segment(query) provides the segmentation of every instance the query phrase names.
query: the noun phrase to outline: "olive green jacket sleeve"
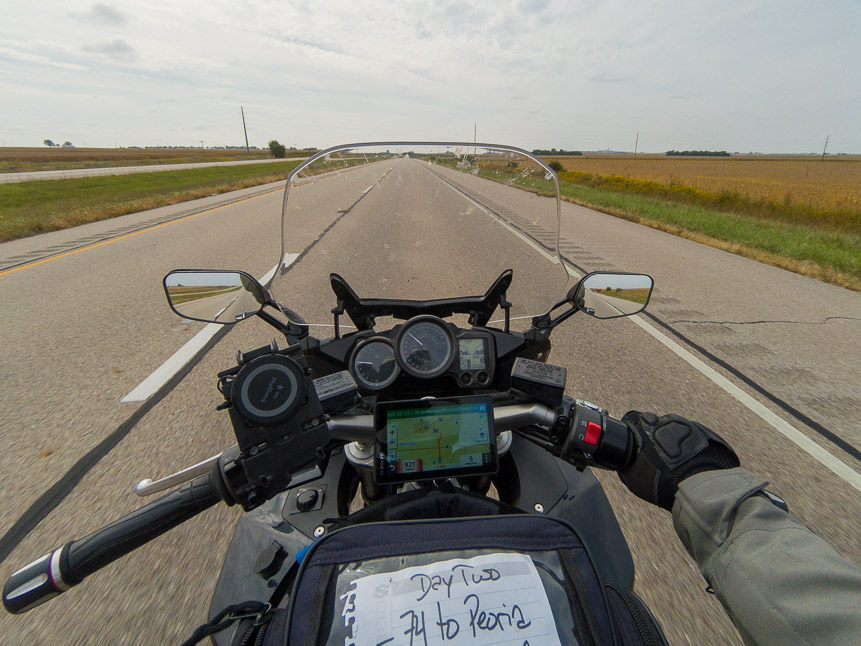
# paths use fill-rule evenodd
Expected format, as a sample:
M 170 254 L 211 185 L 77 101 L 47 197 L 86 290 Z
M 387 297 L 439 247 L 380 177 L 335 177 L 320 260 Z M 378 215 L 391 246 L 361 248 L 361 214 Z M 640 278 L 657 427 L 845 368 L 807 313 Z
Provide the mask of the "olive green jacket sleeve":
M 780 509 L 759 493 L 768 484 L 765 480 L 741 468 L 699 473 L 681 482 L 672 512 L 676 532 L 729 615 L 746 644 L 767 645 L 810 644 L 861 646 L 861 569 L 840 556 L 830 545 L 789 514 Z

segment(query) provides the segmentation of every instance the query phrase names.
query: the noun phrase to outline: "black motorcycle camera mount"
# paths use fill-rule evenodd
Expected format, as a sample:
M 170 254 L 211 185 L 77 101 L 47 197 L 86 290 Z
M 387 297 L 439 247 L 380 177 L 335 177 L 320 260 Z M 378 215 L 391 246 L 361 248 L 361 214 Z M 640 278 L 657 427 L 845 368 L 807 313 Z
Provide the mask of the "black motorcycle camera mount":
M 325 472 L 327 457 L 325 449 L 329 442 L 326 416 L 310 376 L 310 371 L 298 343 L 281 350 L 274 339 L 270 344 L 246 353 L 237 352 L 237 366 L 219 373 L 218 388 L 226 400 L 217 408 L 228 410 L 237 441 L 236 449 L 224 453 L 220 460 L 223 477 L 233 499 L 247 511 L 253 509 L 290 486 L 296 473 L 312 472 L 311 480 Z

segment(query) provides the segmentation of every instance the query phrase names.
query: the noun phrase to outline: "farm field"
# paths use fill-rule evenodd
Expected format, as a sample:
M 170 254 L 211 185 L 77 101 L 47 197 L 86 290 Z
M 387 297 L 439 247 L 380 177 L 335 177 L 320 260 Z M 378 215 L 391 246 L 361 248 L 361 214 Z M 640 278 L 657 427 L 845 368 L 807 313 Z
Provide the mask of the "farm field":
M 861 157 L 841 157 L 818 161 L 819 157 L 784 157 L 752 156 L 721 158 L 670 157 L 663 156 L 591 155 L 542 158 L 548 161 L 559 161 L 564 170 L 557 171 L 562 199 L 847 288 L 861 292 Z M 524 175 L 493 161 L 481 160 L 477 173 L 490 179 L 504 181 L 546 195 L 552 184 L 534 172 Z M 808 181 L 807 200 L 795 199 L 796 177 L 819 177 L 821 185 Z M 713 189 L 700 188 L 695 182 L 710 183 Z M 441 160 L 437 162 L 453 166 L 454 161 Z
M 259 159 L 268 159 L 272 157 L 269 150 L 253 150 L 249 153 L 239 149 L 181 149 L 159 148 L 91 148 L 23 147 L 19 148 L 7 147 L 0 147 L 0 172 L 29 172 L 47 170 L 68 170 L 80 168 L 92 168 L 124 166 L 254 160 Z M 287 156 L 307 156 L 308 152 L 298 151 L 288 151 Z
M 785 205 L 798 205 L 825 210 L 861 212 L 861 156 L 843 156 L 827 157 L 823 163 L 818 156 L 743 155 L 728 157 L 671 157 L 664 155 L 617 155 L 584 154 L 583 156 L 543 157 L 546 161 L 558 160 L 567 171 L 649 180 L 672 186 L 687 186 L 718 194 L 731 192 L 753 201 L 766 200 Z

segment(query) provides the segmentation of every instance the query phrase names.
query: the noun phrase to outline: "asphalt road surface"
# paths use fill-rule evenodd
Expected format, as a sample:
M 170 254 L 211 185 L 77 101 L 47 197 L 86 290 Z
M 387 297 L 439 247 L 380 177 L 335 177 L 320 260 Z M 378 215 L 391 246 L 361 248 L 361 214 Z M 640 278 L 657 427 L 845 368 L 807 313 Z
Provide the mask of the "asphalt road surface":
M 249 313 L 253 315 L 260 307 L 251 295 L 244 291 L 238 292 L 232 291 L 227 293 L 206 296 L 196 300 L 189 301 L 176 305 L 176 309 L 185 316 L 195 319 L 212 320 L 225 323 L 235 323 L 237 315 L 244 319 Z
M 293 158 L 282 159 L 265 159 L 219 162 L 209 162 L 151 165 L 57 170 L 5 173 L 0 173 L 0 183 L 12 183 L 39 180 L 70 179 L 75 178 L 114 175 L 121 175 L 150 172 L 181 170 L 210 167 L 294 161 L 307 158 Z
M 274 331 L 256 317 L 214 336 L 187 368 L 152 396 L 130 396 L 161 364 L 208 326 L 178 318 L 165 303 L 161 278 L 176 267 L 235 268 L 262 277 L 279 261 L 281 183 L 128 216 L 0 245 L 0 397 L 0 531 L 14 548 L 0 567 L 3 580 L 21 565 L 142 505 L 132 488 L 140 479 L 161 477 L 213 455 L 234 442 L 227 414 L 217 411 L 216 372 L 234 365 L 235 352 L 267 344 Z M 656 289 L 646 314 L 604 322 L 579 314 L 554 331 L 552 361 L 568 368 L 568 394 L 603 404 L 617 417 L 632 408 L 684 414 L 719 430 L 737 450 L 745 467 L 766 476 L 795 514 L 851 560 L 861 564 L 861 462 L 857 460 L 861 437 L 861 298 L 858 294 L 569 204 L 562 205 L 562 251 L 575 274 L 604 269 L 639 271 L 655 277 Z M 284 302 L 313 321 L 330 322 L 334 299 L 327 285 L 329 271 L 339 271 L 361 295 L 439 297 L 482 293 L 500 267 L 513 267 L 515 314 L 532 314 L 564 293 L 560 269 L 545 257 L 551 238 L 545 198 L 414 160 L 391 160 L 323 177 L 296 190 L 319 209 L 290 228 L 290 270 L 275 283 Z M 203 514 L 92 576 L 78 587 L 23 616 L 0 615 L 4 644 L 179 643 L 203 620 L 239 510 L 218 507 Z M 737 634 L 676 537 L 668 514 L 631 496 L 614 474 L 598 473 L 635 557 L 638 591 L 645 598 L 674 644 L 740 644 Z M 17 522 L 58 481 L 72 490 L 34 529 Z M 416 188 L 411 199 L 394 197 L 393 189 L 406 181 Z M 94 466 L 78 462 L 100 445 L 104 454 Z M 445 209 L 428 209 L 432 197 Z
M 593 309 L 595 318 L 605 319 L 623 316 L 636 311 L 643 305 L 629 300 L 615 298 L 606 294 L 595 294 L 590 297 L 586 296 L 585 307 Z

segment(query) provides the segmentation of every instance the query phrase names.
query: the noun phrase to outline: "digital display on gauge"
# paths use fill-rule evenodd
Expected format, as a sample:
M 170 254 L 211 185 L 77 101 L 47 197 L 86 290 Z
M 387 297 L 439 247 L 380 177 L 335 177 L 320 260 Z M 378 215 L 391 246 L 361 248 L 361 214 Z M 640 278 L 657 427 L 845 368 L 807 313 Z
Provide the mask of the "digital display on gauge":
M 377 428 L 375 448 L 375 476 L 378 483 L 390 483 L 492 473 L 497 470 L 496 440 L 493 424 L 493 405 L 489 397 L 465 397 L 442 400 L 379 403 L 375 412 Z
M 487 364 L 486 357 L 487 353 L 487 344 L 486 339 L 480 338 L 459 339 L 460 370 L 487 370 Z

